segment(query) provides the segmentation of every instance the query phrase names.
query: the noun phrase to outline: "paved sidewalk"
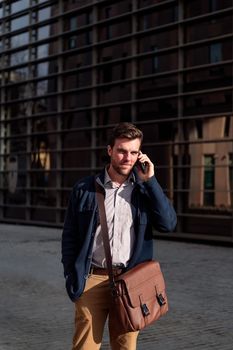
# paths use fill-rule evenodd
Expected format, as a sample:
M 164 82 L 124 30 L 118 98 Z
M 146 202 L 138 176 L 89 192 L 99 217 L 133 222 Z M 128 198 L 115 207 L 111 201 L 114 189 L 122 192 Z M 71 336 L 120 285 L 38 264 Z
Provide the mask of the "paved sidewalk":
M 71 341 L 73 329 L 73 305 L 66 295 L 60 258 L 60 243 L 61 231 L 56 229 L 0 224 L 0 350 L 69 350 L 71 346 Z M 155 255 L 160 260 L 166 281 L 170 307 L 169 313 L 152 326 L 141 332 L 138 342 L 138 350 L 207 350 L 233 350 L 233 257 L 232 248 L 203 245 L 170 241 L 156 240 L 155 245 Z M 107 332 L 104 337 L 102 350 L 109 349 Z

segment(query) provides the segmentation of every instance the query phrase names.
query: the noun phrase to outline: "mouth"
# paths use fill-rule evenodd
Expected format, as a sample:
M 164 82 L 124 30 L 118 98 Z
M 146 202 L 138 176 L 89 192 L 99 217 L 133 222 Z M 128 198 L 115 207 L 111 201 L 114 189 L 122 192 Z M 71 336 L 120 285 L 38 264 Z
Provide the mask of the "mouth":
M 122 164 L 121 167 L 128 167 L 126 168 L 131 167 L 133 166 L 130 164 Z
M 132 167 L 132 165 L 128 164 L 124 164 L 120 166 L 121 170 L 123 171 L 127 171 L 127 172 L 131 171 Z

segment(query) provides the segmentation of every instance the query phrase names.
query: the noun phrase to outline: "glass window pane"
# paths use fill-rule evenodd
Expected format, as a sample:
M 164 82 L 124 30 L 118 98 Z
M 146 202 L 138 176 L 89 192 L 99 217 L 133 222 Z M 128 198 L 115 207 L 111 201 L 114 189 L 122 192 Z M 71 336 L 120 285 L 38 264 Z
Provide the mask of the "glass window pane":
M 18 12 L 27 8 L 30 6 L 30 1 L 28 0 L 22 0 L 14 2 L 11 5 L 11 12 L 12 14 Z
M 11 70 L 9 73 L 9 81 L 11 82 L 15 82 L 22 81 L 28 78 L 29 76 L 29 71 L 28 67 L 21 67 L 23 68 L 14 69 L 16 70 Z
M 11 48 L 15 48 L 20 46 L 25 45 L 29 43 L 29 32 L 27 32 L 11 37 Z
M 36 76 L 39 77 L 48 76 L 46 75 L 52 74 L 56 72 L 57 72 L 58 67 L 57 65 L 57 61 L 55 60 L 51 60 L 53 61 L 45 62 L 41 63 L 37 65 L 35 69 L 36 73 Z
M 41 21 L 49 19 L 51 16 L 51 7 L 47 7 L 43 9 L 38 11 L 38 21 Z
M 47 57 L 49 52 L 49 44 L 44 44 L 37 47 L 37 58 L 40 58 Z
M 38 40 L 41 40 L 49 37 L 50 33 L 50 25 L 45 26 L 41 27 L 38 30 Z
M 49 75 L 48 74 L 49 62 L 44 62 L 37 65 L 37 75 L 38 77 L 43 76 Z
M 210 47 L 210 62 L 212 63 L 214 63 L 218 62 L 222 60 L 222 44 L 220 43 L 214 43 L 216 44 L 211 44 Z
M 214 197 L 215 179 L 215 163 L 214 156 L 212 155 L 205 155 L 204 158 L 204 205 L 210 206 L 214 206 Z
M 11 31 L 21 29 L 19 28 L 23 28 L 29 25 L 29 15 L 26 15 L 15 19 L 11 21 L 11 28 L 10 26 Z
M 23 50 L 18 52 L 17 52 L 11 55 L 10 57 L 10 61 L 11 65 L 16 65 L 21 64 L 27 62 L 28 62 L 29 58 L 29 51 L 27 50 Z
M 229 169 L 230 189 L 231 193 L 230 195 L 231 201 L 231 205 L 233 208 L 233 153 L 230 153 L 229 156 Z

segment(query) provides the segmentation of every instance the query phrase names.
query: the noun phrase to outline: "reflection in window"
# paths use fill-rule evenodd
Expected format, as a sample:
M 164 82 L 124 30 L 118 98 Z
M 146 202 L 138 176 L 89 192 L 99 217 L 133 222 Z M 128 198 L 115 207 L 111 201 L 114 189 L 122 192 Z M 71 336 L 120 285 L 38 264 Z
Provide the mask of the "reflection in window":
M 233 153 L 230 153 L 229 156 L 229 185 L 231 193 L 230 192 L 231 204 L 232 208 L 233 206 Z
M 72 36 L 71 38 L 70 36 L 68 43 L 69 43 L 69 47 L 67 48 L 72 49 L 73 49 L 77 47 L 77 36 Z
M 203 204 L 207 206 L 214 206 L 215 196 L 214 198 L 215 180 L 215 160 L 213 155 L 205 155 L 204 158 L 204 202 Z
M 222 61 L 222 44 L 220 43 L 215 43 L 210 45 L 210 63 L 214 63 Z
M 44 39 L 49 37 L 50 33 L 50 25 L 45 25 L 47 26 L 40 27 L 38 30 L 38 35 L 37 39 L 40 40 Z
M 112 81 L 112 66 L 111 64 L 107 64 L 103 66 L 103 83 L 107 83 Z M 111 56 L 106 56 L 108 57 L 103 57 L 103 62 L 109 62 L 113 59 L 112 58 Z M 106 88 L 108 88 L 107 86 Z
M 29 71 L 28 67 L 24 67 L 20 68 L 13 70 L 9 72 L 9 81 L 12 82 L 23 81 L 29 77 Z
M 25 16 L 20 17 L 12 20 L 11 23 L 11 27 L 10 29 L 11 31 L 20 29 L 25 27 L 29 25 L 29 15 L 25 15 Z
M 195 122 L 196 130 L 197 134 L 197 138 L 200 139 L 202 139 L 203 135 L 203 121 L 200 119 L 196 119 Z
M 44 62 L 37 65 L 37 75 L 38 77 L 45 76 L 49 74 L 48 68 L 49 66 L 49 62 Z
M 18 12 L 27 8 L 30 6 L 30 1 L 28 0 L 20 0 L 18 1 L 17 1 L 11 4 L 11 14 Z
M 70 30 L 75 30 L 77 27 L 77 16 L 73 17 L 72 17 L 69 19 L 70 23 Z
M 209 0 L 209 8 L 210 12 L 213 12 L 218 10 L 218 4 L 219 0 Z
M 29 43 L 29 32 L 24 32 L 24 33 L 11 37 L 11 48 L 15 48 L 20 46 L 25 45 Z
M 36 93 L 37 91 L 37 96 L 41 96 L 47 93 L 48 91 L 48 80 L 41 80 L 43 81 L 39 81 L 37 84 Z
M 10 64 L 12 65 L 16 65 L 28 62 L 29 58 L 29 50 L 24 50 L 17 52 L 11 55 L 10 58 Z
M 51 167 L 50 164 L 50 153 L 46 143 L 47 142 L 41 141 L 38 146 L 35 152 L 32 153 L 31 165 L 32 169 L 36 169 L 37 171 L 33 174 L 32 179 L 32 185 L 38 187 L 48 187 L 49 171 Z
M 51 16 L 51 7 L 46 7 L 48 8 L 45 8 L 41 10 L 38 11 L 38 21 L 41 21 L 49 19 Z
M 154 53 L 154 55 L 152 57 L 152 73 L 154 73 L 158 70 L 159 66 L 159 60 L 157 52 L 158 51 L 158 47 L 156 46 L 152 46 L 152 50 Z
M 113 35 L 112 30 L 112 25 L 107 23 L 106 26 L 106 39 L 111 39 Z M 111 17 L 112 9 L 111 7 L 107 7 L 105 10 L 105 18 L 109 18 Z
M 49 50 L 49 46 L 48 44 L 44 44 L 37 47 L 37 56 L 38 60 L 40 58 L 47 57 L 48 55 Z

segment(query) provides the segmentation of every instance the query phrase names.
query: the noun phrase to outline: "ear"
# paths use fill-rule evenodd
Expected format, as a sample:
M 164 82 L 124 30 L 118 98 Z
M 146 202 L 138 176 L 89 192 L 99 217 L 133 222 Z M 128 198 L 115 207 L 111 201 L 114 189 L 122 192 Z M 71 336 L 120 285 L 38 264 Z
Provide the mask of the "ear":
M 107 148 L 107 152 L 110 157 L 111 157 L 112 151 L 112 149 L 110 145 L 108 145 Z

